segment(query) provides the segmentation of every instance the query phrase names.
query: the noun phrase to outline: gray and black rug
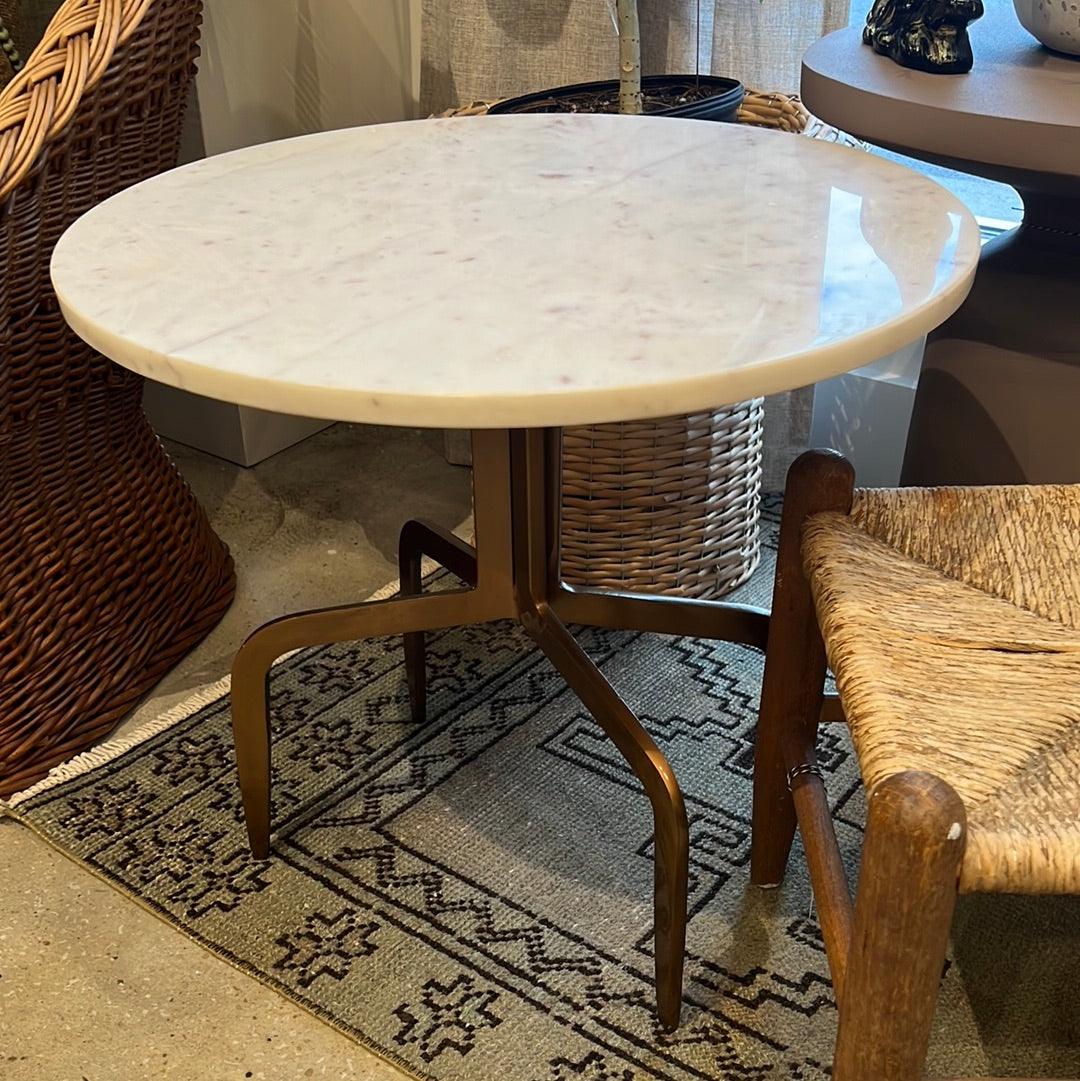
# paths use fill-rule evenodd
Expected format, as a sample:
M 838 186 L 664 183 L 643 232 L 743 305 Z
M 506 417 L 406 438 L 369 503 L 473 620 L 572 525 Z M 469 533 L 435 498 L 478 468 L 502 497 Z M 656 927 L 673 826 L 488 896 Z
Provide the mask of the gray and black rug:
M 431 719 L 424 725 L 409 720 L 399 639 L 305 650 L 280 663 L 273 676 L 275 840 L 270 862 L 253 862 L 247 848 L 234 773 L 227 696 L 219 696 L 109 762 L 19 803 L 10 812 L 88 868 L 201 944 L 417 1076 L 448 1081 L 606 1081 L 827 1077 L 835 1024 L 829 977 L 798 849 L 785 887 L 765 893 L 747 885 L 752 736 L 760 676 L 761 654 L 732 644 L 597 630 L 581 631 L 579 640 L 644 721 L 672 762 L 686 793 L 691 832 L 690 917 L 682 1026 L 669 1036 L 654 1025 L 651 810 L 628 768 L 556 674 L 515 624 L 499 623 L 429 636 Z M 1075 996 L 1061 997 L 1077 967 L 1076 907 L 996 898 L 962 908 L 956 949 L 944 980 L 930 1067 L 944 1074 L 1080 1074 Z M 830 726 L 821 748 L 842 844 L 855 865 L 863 811 L 857 775 L 841 726 Z

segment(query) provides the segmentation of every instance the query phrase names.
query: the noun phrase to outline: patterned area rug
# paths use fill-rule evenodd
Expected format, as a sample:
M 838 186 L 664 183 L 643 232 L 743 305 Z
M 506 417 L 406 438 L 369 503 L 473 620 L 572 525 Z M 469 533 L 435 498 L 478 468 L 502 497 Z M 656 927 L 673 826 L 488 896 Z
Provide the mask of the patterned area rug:
M 503 623 L 430 635 L 431 721 L 410 722 L 399 639 L 305 650 L 280 663 L 273 676 L 276 835 L 270 862 L 254 862 L 247 851 L 233 766 L 227 697 L 218 697 L 96 770 L 24 800 L 12 812 L 50 842 L 220 956 L 418 1077 L 449 1081 L 617 1081 L 752 1078 L 825 1079 L 835 1032 L 835 1011 L 821 942 L 798 850 L 784 888 L 766 893 L 747 885 L 752 730 L 760 677 L 760 653 L 730 644 L 606 631 L 581 631 L 580 642 L 639 714 L 671 760 L 687 795 L 691 834 L 690 918 L 682 1025 L 669 1036 L 655 1026 L 651 913 L 652 853 L 650 808 L 627 766 L 516 625 Z M 1005 908 L 961 910 L 970 942 L 955 952 L 944 979 L 931 1065 L 939 1073 L 1080 1073 L 1075 998 L 1060 995 L 1077 966 L 1075 907 L 1047 912 L 1004 898 Z M 843 847 L 854 864 L 863 812 L 857 776 L 842 729 L 832 725 L 821 746 Z M 1031 967 L 1031 985 L 981 1014 L 966 973 L 1008 989 Z M 771 558 L 742 596 L 767 595 Z

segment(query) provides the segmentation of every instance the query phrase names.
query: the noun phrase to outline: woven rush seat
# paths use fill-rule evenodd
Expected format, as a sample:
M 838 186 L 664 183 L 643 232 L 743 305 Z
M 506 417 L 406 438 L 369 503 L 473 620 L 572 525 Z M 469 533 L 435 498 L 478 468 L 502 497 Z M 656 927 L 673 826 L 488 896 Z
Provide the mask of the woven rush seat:
M 751 880 L 761 886 L 779 884 L 798 828 L 802 840 L 839 1010 L 833 1081 L 913 1081 L 922 1077 L 956 897 L 961 891 L 1080 895 L 1080 522 L 1080 485 L 854 490 L 852 468 L 842 457 L 821 451 L 803 454 L 788 472 L 755 751 Z M 866 789 L 868 817 L 853 901 L 815 749 L 827 663 L 831 667 Z
M 199 37 L 200 0 L 65 0 L 38 45 L 0 95 L 0 444 L 0 797 L 22 790 L 111 731 L 153 685 L 219 621 L 236 590 L 232 560 L 140 409 L 143 380 L 90 349 L 66 326 L 49 278 L 49 262 L 57 238 L 74 219 L 120 189 L 175 165 Z
M 910 769 L 944 779 L 961 797 L 967 816 L 967 837 L 959 884 L 961 891 L 1080 893 L 1080 592 L 1080 486 L 874 490 L 856 492 L 850 516 L 826 514 L 810 518 L 803 532 L 803 557 L 827 651 L 869 794 L 887 777 Z

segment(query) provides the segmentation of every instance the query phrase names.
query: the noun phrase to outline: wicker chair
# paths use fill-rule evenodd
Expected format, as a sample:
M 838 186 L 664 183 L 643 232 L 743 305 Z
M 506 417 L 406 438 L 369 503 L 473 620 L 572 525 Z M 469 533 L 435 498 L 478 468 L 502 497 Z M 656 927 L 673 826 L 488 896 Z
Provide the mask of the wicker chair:
M 853 491 L 853 471 L 841 457 L 827 452 L 808 452 L 792 466 L 786 491 L 759 723 L 755 774 L 752 879 L 761 886 L 779 883 L 797 822 L 803 839 L 840 1010 L 834 1080 L 905 1081 L 921 1076 L 957 892 L 1080 894 L 1080 591 L 1080 485 Z M 853 906 L 813 752 L 827 658 L 835 677 L 868 794 L 867 829 Z
M 22 69 L 0 96 L 0 468 L 0 796 L 22 789 L 111 730 L 151 686 L 217 622 L 233 598 L 235 582 L 231 559 L 141 412 L 142 381 L 89 349 L 66 328 L 51 288 L 48 265 L 55 241 L 70 222 L 109 194 L 175 164 L 198 38 L 201 0 L 66 0 Z

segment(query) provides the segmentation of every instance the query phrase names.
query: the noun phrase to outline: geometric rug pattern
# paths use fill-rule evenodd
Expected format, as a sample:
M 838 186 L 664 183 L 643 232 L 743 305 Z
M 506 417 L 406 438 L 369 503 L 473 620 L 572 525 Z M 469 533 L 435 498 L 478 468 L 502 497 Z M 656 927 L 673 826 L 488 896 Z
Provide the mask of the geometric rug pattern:
M 682 1025 L 669 1035 L 655 1025 L 652 938 L 652 833 L 650 805 L 621 757 L 518 626 L 503 622 L 428 635 L 429 721 L 417 725 L 409 717 L 400 638 L 301 650 L 275 666 L 272 678 L 274 837 L 269 861 L 254 861 L 247 846 L 234 770 L 227 695 L 219 695 L 110 761 L 17 804 L 8 811 L 92 871 L 215 953 L 418 1077 L 444 1081 L 620 1081 L 737 1078 L 827 1079 L 836 1024 L 831 985 L 798 847 L 783 888 L 762 892 L 747 884 L 752 740 L 762 661 L 759 651 L 722 642 L 592 629 L 577 629 L 577 639 L 644 722 L 671 762 L 686 796 L 691 836 L 689 920 Z M 955 952 L 945 974 L 930 1065 L 935 1072 L 980 1075 L 1010 1067 L 1014 1041 L 1019 1070 L 1077 1076 L 1080 1044 L 1053 985 L 1000 1041 L 978 1015 Z M 861 790 L 843 725 L 825 728 L 819 755 L 853 878 L 863 815 Z M 1076 908 L 1051 910 L 1048 933 L 1074 919 Z M 1024 909 L 1005 920 L 1036 926 Z M 1038 1031 L 1050 1013 L 1053 1031 Z

